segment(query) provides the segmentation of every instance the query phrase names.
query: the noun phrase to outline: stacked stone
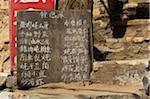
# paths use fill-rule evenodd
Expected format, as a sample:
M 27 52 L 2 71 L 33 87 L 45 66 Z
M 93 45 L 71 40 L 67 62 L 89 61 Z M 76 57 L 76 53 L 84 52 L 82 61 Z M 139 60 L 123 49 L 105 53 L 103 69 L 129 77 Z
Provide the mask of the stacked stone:
M 146 69 L 148 65 L 148 61 L 150 56 L 149 51 L 150 47 L 149 45 L 150 33 L 149 28 L 150 24 L 150 20 L 149 19 L 139 18 L 137 16 L 132 19 L 128 20 L 126 24 L 126 29 L 125 34 L 123 37 L 119 38 L 113 38 L 113 28 L 110 24 L 109 21 L 109 17 L 107 12 L 106 9 L 105 9 L 101 11 L 104 7 L 100 1 L 101 0 L 94 0 L 93 11 L 93 27 L 94 47 L 95 59 L 94 66 L 94 70 L 93 70 L 91 78 L 93 82 L 103 84 L 103 83 L 120 85 L 124 85 L 143 86 L 142 83 L 143 77 L 147 74 L 147 70 Z M 132 15 L 134 15 L 133 11 L 134 12 L 136 12 L 135 15 L 139 15 L 136 9 L 142 9 L 143 7 L 140 8 L 139 3 L 143 3 L 144 4 L 148 1 L 133 0 L 129 0 L 129 3 L 125 4 L 124 10 L 125 9 L 132 10 L 128 12 Z M 107 6 L 107 2 L 105 1 L 106 6 Z M 140 60 L 144 61 L 142 62 L 138 61 Z
M 8 24 L 9 22 L 8 9 L 6 10 L 2 10 L 1 8 L 0 13 L 0 72 L 2 72 L 9 73 L 10 69 L 10 56 L 9 41 L 9 24 Z

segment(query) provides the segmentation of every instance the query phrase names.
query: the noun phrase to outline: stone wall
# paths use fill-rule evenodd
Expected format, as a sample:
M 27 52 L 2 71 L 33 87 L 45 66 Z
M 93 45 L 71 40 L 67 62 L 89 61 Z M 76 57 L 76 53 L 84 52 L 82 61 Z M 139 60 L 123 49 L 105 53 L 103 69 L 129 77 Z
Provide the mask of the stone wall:
M 147 6 L 142 7 L 139 5 L 143 4 L 143 5 L 148 1 L 132 0 L 128 0 L 129 2 L 125 4 L 124 5 L 124 17 L 129 17 L 129 15 L 133 16 L 137 16 L 133 18 L 125 18 L 126 24 L 125 23 L 126 30 L 124 31 L 124 35 L 123 37 L 113 38 L 114 30 L 113 31 L 114 28 L 110 23 L 109 15 L 105 8 L 100 0 L 94 0 L 93 9 L 93 27 L 94 47 L 94 56 L 95 60 L 93 69 L 94 68 L 96 68 L 97 69 L 92 71 L 91 77 L 92 81 L 96 83 L 103 83 L 121 85 L 131 85 L 135 86 L 138 85 L 142 86 L 142 82 L 143 78 L 147 73 L 146 69 L 148 65 L 148 61 L 150 56 L 149 51 L 150 46 L 149 45 L 150 36 L 150 32 L 148 28 L 150 25 L 150 20 L 146 18 L 139 18 L 137 13 L 142 13 L 144 12 L 139 12 L 135 9 L 143 9 Z M 104 2 L 107 8 L 108 7 L 107 3 L 105 0 Z M 116 32 L 118 32 L 119 35 L 121 32 L 121 30 Z M 143 62 L 139 63 L 140 60 L 143 60 Z M 119 28 L 123 26 L 118 26 L 118 28 Z
M 9 4 L 8 0 L 0 0 L 0 9 L 8 9 L 9 8 Z
M 126 86 L 129 85 L 136 86 L 140 86 L 140 88 L 143 88 L 142 82 L 143 78 L 147 73 L 146 69 L 148 65 L 149 57 L 149 52 L 150 48 L 149 44 L 150 36 L 150 30 L 147 28 L 150 27 L 150 19 L 146 19 L 142 18 L 143 19 L 134 18 L 127 20 L 126 27 L 125 35 L 121 38 L 113 38 L 113 30 L 112 32 L 113 27 L 110 25 L 109 20 L 110 22 L 108 13 L 103 5 L 100 1 L 101 0 L 93 0 L 93 28 L 94 50 L 94 57 L 93 70 L 91 74 L 91 84 L 96 84 L 94 83 L 101 84 L 118 85 L 122 85 Z M 2 9 L 0 9 L 0 72 L 8 72 L 10 69 L 10 65 L 9 34 L 9 30 L 8 25 L 9 21 L 8 10 Z M 69 9 L 77 9 L 90 8 L 91 6 L 92 5 L 88 5 L 91 1 L 84 3 L 83 1 L 82 3 L 77 0 L 75 1 L 68 0 L 71 5 L 72 3 L 72 7 L 68 5 L 66 8 L 66 0 L 60 0 L 58 9 L 64 10 Z M 121 95 L 115 94 L 117 95 L 95 96 L 90 97 L 88 96 L 82 97 L 78 97 L 72 96 L 73 98 L 71 99 L 128 99 L 126 98 L 133 99 L 139 99 L 132 94 L 124 95 L 119 96 Z M 129 0 L 129 3 L 125 4 L 124 10 L 127 14 L 129 9 L 129 14 L 135 14 L 136 16 L 136 10 L 135 10 L 138 6 L 137 0 Z M 61 95 L 59 96 L 52 95 L 50 96 L 56 99 L 62 97 Z M 138 0 L 138 2 L 147 2 L 150 0 Z M 107 7 L 107 3 L 106 0 L 104 3 L 105 3 Z M 63 99 L 66 99 L 66 96 L 62 96 L 65 98 Z
M 10 70 L 10 56 L 9 41 L 9 22 L 8 9 L 4 10 L 5 9 L 0 9 L 0 72 L 3 72 L 8 73 Z
M 148 28 L 150 21 L 147 19 L 136 19 L 128 20 L 127 25 L 127 29 L 125 33 L 124 37 L 116 39 L 117 38 L 112 38 L 112 34 L 113 34 L 112 28 L 109 23 L 109 16 L 104 6 L 100 0 L 93 0 L 93 28 L 94 48 L 94 55 L 95 61 L 107 61 L 128 60 L 145 59 L 149 58 L 149 44 L 147 41 L 149 40 L 149 36 L 150 32 L 149 32 Z M 10 67 L 9 46 L 9 38 L 8 19 L 9 21 L 8 12 L 8 8 L 7 10 L 1 9 L 0 12 L 0 37 L 2 38 L 0 44 L 0 53 L 1 58 L 0 65 L 0 71 L 7 72 L 8 72 Z M 59 4 L 59 9 L 83 9 L 87 8 L 90 9 L 92 2 L 91 0 L 88 1 L 84 0 L 82 2 L 77 0 L 70 1 L 64 0 L 60 0 L 58 6 Z M 138 6 L 136 1 L 129 0 L 130 3 L 129 3 L 125 5 L 126 9 L 128 9 L 128 7 L 134 7 L 134 8 Z M 127 71 L 125 72 L 131 71 L 128 67 L 128 64 L 122 66 L 120 65 L 111 64 L 114 65 L 116 69 L 113 71 L 117 70 L 116 71 L 120 68 L 119 66 L 124 67 L 121 69 L 127 69 Z M 134 67 L 139 67 L 139 70 L 144 70 L 146 66 L 145 66 L 141 69 L 140 64 L 133 66 L 132 71 Z M 109 72 L 114 72 L 112 71 L 109 66 L 105 66 L 108 68 Z M 107 0 L 103 0 L 106 5 L 107 8 Z M 99 72 L 101 71 L 106 72 L 101 69 Z M 124 71 L 119 71 L 123 73 Z M 140 2 L 142 1 L 137 1 Z M 99 78 L 94 78 L 97 79 Z

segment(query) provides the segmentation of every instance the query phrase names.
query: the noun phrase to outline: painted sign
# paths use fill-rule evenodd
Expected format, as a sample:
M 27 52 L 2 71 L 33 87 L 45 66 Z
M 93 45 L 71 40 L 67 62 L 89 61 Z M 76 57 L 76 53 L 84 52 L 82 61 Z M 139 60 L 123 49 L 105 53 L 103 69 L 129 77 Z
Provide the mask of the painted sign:
M 92 64 L 92 31 L 91 14 L 90 10 L 70 10 L 68 11 L 39 11 L 35 12 L 31 11 L 22 11 L 18 13 L 17 18 L 17 78 L 19 88 L 23 89 L 28 88 L 33 86 L 37 86 L 52 82 L 74 82 L 78 81 L 89 80 Z
M 17 11 L 22 10 L 36 10 L 34 11 L 39 10 L 50 10 L 54 9 L 55 1 L 56 0 L 10 0 L 10 44 L 11 60 L 11 71 L 15 71 L 16 69 L 16 23 L 17 25 L 16 21 Z

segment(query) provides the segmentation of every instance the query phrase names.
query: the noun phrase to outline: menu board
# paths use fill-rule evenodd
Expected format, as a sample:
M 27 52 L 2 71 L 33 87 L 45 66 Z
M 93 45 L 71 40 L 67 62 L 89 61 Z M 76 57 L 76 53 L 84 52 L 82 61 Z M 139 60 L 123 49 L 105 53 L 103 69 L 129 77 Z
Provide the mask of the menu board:
M 66 83 L 79 81 L 83 80 L 87 80 L 89 79 L 92 66 L 92 33 L 91 14 L 90 10 L 71 10 L 67 11 L 35 11 L 37 12 L 29 11 L 22 11 L 18 12 L 17 17 L 17 80 L 19 88 L 29 88 L 33 86 L 37 86 L 42 85 L 47 83 L 66 82 Z

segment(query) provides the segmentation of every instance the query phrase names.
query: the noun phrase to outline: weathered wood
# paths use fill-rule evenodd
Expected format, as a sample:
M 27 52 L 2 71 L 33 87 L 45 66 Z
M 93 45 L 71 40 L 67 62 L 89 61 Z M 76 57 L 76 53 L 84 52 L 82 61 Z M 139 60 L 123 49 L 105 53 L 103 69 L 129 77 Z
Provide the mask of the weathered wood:
M 93 4 L 92 0 L 59 0 L 58 5 L 58 9 L 64 10 L 73 9 L 90 9 L 91 11 L 92 7 L 92 3 Z

